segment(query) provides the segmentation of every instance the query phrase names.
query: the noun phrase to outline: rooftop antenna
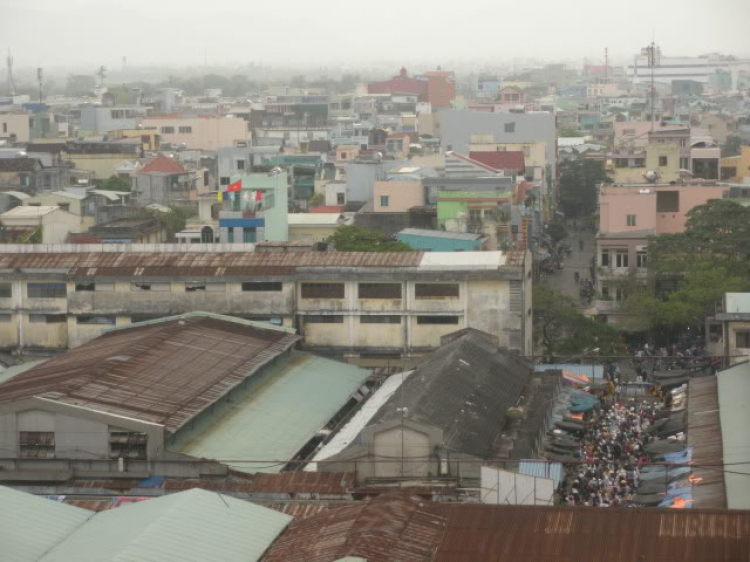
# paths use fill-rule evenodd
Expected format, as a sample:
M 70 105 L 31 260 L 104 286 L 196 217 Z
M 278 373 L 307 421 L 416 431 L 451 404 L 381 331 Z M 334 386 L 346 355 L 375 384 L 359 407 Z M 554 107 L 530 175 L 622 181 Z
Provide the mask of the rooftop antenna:
M 651 114 L 651 132 L 653 132 L 655 127 L 655 97 L 656 93 L 655 84 L 655 69 L 660 65 L 661 51 L 653 40 L 644 50 L 647 58 L 647 64 L 650 69 L 650 92 Z
M 609 84 L 609 73 L 608 54 L 608 49 L 609 48 L 605 47 L 605 84 Z
M 6 60 L 7 70 L 7 80 L 8 84 L 9 92 L 11 96 L 16 96 L 16 88 L 14 79 L 13 74 L 13 58 L 11 54 L 10 50 L 8 50 L 8 55 Z
M 37 68 L 37 76 L 39 87 L 39 102 L 41 105 L 43 98 L 43 70 L 41 67 Z

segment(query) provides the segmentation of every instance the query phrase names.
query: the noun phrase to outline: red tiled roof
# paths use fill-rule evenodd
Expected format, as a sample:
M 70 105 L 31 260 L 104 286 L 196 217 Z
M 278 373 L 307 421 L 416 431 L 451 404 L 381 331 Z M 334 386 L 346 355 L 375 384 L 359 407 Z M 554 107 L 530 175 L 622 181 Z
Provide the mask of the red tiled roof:
M 186 172 L 185 168 L 178 162 L 166 156 L 159 156 L 148 163 L 140 172 L 148 173 L 152 172 L 174 174 Z
M 310 213 L 344 213 L 346 206 L 344 205 L 323 205 L 310 210 Z
M 484 164 L 498 170 L 514 170 L 520 173 L 525 173 L 525 166 L 524 153 L 521 151 L 470 151 L 469 158 Z

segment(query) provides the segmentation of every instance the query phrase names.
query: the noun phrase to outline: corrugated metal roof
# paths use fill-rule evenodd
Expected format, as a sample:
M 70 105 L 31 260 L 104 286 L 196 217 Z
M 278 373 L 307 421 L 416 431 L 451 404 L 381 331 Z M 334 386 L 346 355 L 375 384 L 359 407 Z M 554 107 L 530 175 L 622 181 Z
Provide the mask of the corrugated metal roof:
M 201 314 L 113 330 L 81 346 L 36 366 L 0 385 L 0 403 L 7 403 L 26 398 L 37 397 L 79 407 L 141 420 L 162 425 L 171 433 L 177 430 L 269 362 L 293 346 L 299 338 L 292 334 L 265 326 L 207 314 Z
M 205 421 L 199 420 L 194 427 L 179 434 L 173 450 L 200 458 L 247 461 L 290 460 L 343 407 L 369 376 L 370 372 L 355 366 L 299 352 L 295 352 L 265 369 L 262 377 L 229 403 L 217 404 L 215 415 Z M 237 464 L 227 463 L 235 469 L 246 472 L 280 472 L 285 462 L 271 463 L 246 462 Z
M 719 410 L 721 426 L 721 436 L 723 444 L 723 459 L 725 466 L 725 475 L 727 502 L 729 509 L 750 509 L 750 434 L 748 430 L 750 426 L 750 363 L 743 363 L 717 373 L 718 385 Z
M 462 335 L 439 348 L 406 379 L 397 393 L 386 402 L 372 418 L 370 425 L 403 419 L 402 407 L 407 409 L 407 419 L 443 430 L 443 446 L 452 451 L 470 454 L 480 458 L 488 458 L 495 440 L 503 427 L 507 409 L 515 404 L 531 375 L 531 370 L 521 358 L 499 351 L 496 343 L 487 338 L 487 334 L 468 328 Z
M 97 514 L 38 562 L 100 562 L 104 561 L 153 562 L 157 561 L 204 562 L 209 559 L 224 562 L 249 562 L 258 560 L 292 519 L 292 517 L 245 501 L 202 490 L 190 490 L 101 512 Z
M 92 517 L 93 513 L 88 511 L 5 487 L 0 487 L 0 559 L 4 562 L 36 562 L 49 550 Z
M 72 276 L 161 276 L 168 277 L 180 275 L 208 276 L 293 275 L 298 268 L 319 267 L 378 267 L 383 268 L 420 266 L 423 252 L 378 253 L 374 252 L 302 252 L 280 253 L 253 252 L 233 253 L 140 253 L 134 252 L 68 253 L 6 253 L 0 253 L 0 270 L 59 270 Z
M 601 562 L 677 561 L 684 562 L 731 561 L 746 560 L 750 547 L 750 511 L 703 510 L 695 509 L 678 510 L 647 508 L 608 508 L 520 506 L 458 505 L 440 504 L 437 511 L 447 518 L 446 529 L 434 560 L 438 562 L 504 562 L 508 561 L 559 562 Z
M 445 519 L 431 510 L 430 504 L 402 493 L 384 495 L 359 504 L 329 510 L 319 515 L 296 521 L 290 527 L 287 532 L 278 538 L 264 558 L 264 562 L 333 562 L 345 557 L 361 557 L 370 562 L 426 562 L 431 560 L 444 528 Z
M 471 233 L 467 233 L 451 232 L 438 230 L 434 230 L 411 228 L 407 228 L 400 231 L 397 235 L 406 235 L 423 237 L 447 239 L 473 241 L 483 238 L 483 234 Z
M 553 479 L 555 488 L 559 485 L 563 477 L 563 465 L 559 463 L 530 459 L 520 461 L 518 471 L 521 474 L 543 478 Z
M 312 461 L 304 470 L 313 472 L 317 470 L 317 462 L 328 458 L 340 452 L 353 443 L 360 433 L 369 423 L 372 418 L 378 411 L 394 394 L 405 380 L 414 371 L 407 371 L 392 375 L 371 395 L 367 399 L 363 406 L 352 417 L 314 457 Z
M 350 493 L 355 487 L 355 474 L 348 473 L 323 472 L 319 473 L 301 472 L 287 472 L 278 474 L 257 474 L 253 479 L 248 491 L 255 492 L 288 493 L 293 494 L 319 494 L 330 495 Z
M 727 508 L 724 472 L 706 465 L 715 464 L 723 458 L 723 450 L 716 377 L 704 377 L 689 380 L 687 404 L 687 431 L 688 445 L 693 447 L 693 475 L 696 480 L 692 487 L 695 508 Z

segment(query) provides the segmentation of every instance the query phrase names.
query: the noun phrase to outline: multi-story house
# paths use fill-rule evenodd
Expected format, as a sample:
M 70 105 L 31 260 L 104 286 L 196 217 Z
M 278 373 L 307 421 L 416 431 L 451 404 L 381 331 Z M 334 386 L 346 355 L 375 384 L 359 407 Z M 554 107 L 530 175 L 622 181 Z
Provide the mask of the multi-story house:
M 606 317 L 608 322 L 617 323 L 623 320 L 616 302 L 626 299 L 628 289 L 633 282 L 646 282 L 647 246 L 649 236 L 676 233 L 684 231 L 688 211 L 713 199 L 721 199 L 729 189 L 728 185 L 699 183 L 687 184 L 641 184 L 601 186 L 599 193 L 599 209 L 600 223 L 597 238 L 597 292 L 603 298 L 595 304 L 599 314 Z

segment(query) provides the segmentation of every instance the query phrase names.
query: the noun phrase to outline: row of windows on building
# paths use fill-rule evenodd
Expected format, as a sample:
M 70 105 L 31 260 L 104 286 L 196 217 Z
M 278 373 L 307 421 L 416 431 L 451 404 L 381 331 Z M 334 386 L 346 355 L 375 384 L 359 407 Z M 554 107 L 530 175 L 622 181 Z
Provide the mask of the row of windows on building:
M 629 252 L 626 250 L 617 250 L 613 251 L 609 250 L 603 250 L 601 253 L 601 267 L 613 267 L 619 269 L 625 269 L 629 267 Z M 647 264 L 647 252 L 643 251 L 638 251 L 636 254 L 636 264 L 637 268 L 645 268 Z
M 429 316 L 416 316 L 416 321 L 418 325 L 458 325 L 461 320 L 461 316 L 435 315 Z M 403 316 L 394 315 L 373 315 L 371 316 L 359 316 L 359 324 L 401 324 Z M 303 317 L 306 324 L 344 324 L 345 315 L 307 315 Z
M 306 282 L 301 284 L 301 298 L 306 299 L 345 299 L 345 283 L 326 283 Z M 403 287 L 401 283 L 358 283 L 358 299 L 401 299 Z M 460 292 L 459 283 L 415 283 L 415 299 L 442 299 L 459 298 Z M 67 297 L 67 283 L 27 283 L 27 298 L 32 299 L 54 299 Z M 262 281 L 260 282 L 241 282 L 241 290 L 245 292 L 280 292 L 283 288 L 283 282 Z M 226 292 L 226 283 L 196 282 L 185 282 L 184 292 Z M 169 282 L 131 282 L 131 291 L 172 292 L 172 284 Z M 75 284 L 75 292 L 110 292 L 115 290 L 115 283 L 88 282 Z M 12 298 L 12 283 L 0 283 L 0 298 Z M 625 263 L 627 268 L 627 253 Z
M 192 126 L 178 126 L 177 130 L 179 134 L 192 134 Z M 175 126 L 162 126 L 160 130 L 162 134 L 175 134 Z
M 124 458 L 144 461 L 147 457 L 147 437 L 146 433 L 119 431 L 111 431 L 109 435 L 109 459 Z M 55 432 L 41 431 L 20 431 L 19 436 L 19 458 L 37 458 L 44 459 L 55 458 L 56 454 Z

